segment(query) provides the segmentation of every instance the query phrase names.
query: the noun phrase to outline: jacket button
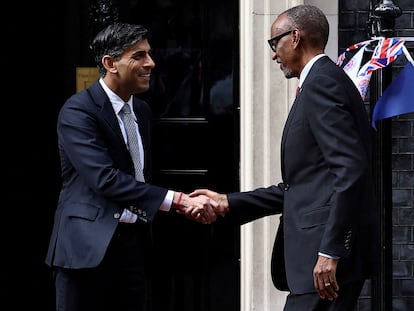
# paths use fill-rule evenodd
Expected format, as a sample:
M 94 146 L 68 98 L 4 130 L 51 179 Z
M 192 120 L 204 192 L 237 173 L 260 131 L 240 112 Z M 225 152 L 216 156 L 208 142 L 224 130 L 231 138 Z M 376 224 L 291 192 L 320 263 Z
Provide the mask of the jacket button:
M 285 185 L 284 183 L 284 190 L 287 191 L 289 190 L 290 185 L 286 183 Z
M 119 213 L 114 213 L 114 217 L 115 219 L 119 219 L 121 216 L 121 214 Z

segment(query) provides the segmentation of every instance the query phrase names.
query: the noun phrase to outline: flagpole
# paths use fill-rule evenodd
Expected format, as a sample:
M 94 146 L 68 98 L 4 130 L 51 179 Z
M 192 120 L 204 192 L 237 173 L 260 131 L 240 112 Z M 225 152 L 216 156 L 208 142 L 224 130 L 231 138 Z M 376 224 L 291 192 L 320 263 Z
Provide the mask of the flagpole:
M 372 284 L 372 310 L 385 311 L 392 310 L 392 159 L 392 144 L 391 119 L 389 118 L 378 122 L 377 130 L 373 137 L 375 149 L 374 154 L 375 159 L 374 164 L 375 184 L 377 196 L 377 207 L 380 218 L 381 250 L 380 275 Z M 369 28 L 369 34 L 371 38 L 382 37 L 392 37 L 394 33 L 395 23 L 395 18 L 399 17 L 402 13 L 401 9 L 390 0 L 379 1 L 371 0 L 370 5 L 370 15 L 367 24 Z M 373 73 L 370 83 L 370 110 L 372 112 L 375 105 L 385 89 L 391 83 L 392 77 L 392 64 L 389 65 Z

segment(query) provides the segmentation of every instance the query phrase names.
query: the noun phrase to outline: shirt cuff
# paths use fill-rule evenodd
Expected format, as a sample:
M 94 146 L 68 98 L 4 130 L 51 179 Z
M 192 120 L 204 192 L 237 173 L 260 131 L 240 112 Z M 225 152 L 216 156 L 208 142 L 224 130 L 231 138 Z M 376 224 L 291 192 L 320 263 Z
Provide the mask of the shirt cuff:
M 171 208 L 173 200 L 174 195 L 174 191 L 170 190 L 168 190 L 168 191 L 165 198 L 160 207 L 159 210 L 168 212 Z
M 318 255 L 329 258 L 334 259 L 340 259 L 340 257 L 336 256 L 329 255 L 321 252 L 318 252 Z

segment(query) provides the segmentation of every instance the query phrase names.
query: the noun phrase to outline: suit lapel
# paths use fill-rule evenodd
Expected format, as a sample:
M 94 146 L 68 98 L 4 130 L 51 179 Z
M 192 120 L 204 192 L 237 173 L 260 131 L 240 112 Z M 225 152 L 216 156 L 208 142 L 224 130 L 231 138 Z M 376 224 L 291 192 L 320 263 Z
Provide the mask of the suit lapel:
M 281 171 L 283 180 L 285 180 L 284 163 L 284 158 L 286 139 L 291 124 L 298 106 L 303 103 L 304 99 L 302 94 L 304 89 L 307 83 L 312 80 L 312 76 L 315 71 L 319 66 L 323 66 L 329 59 L 327 56 L 323 56 L 316 61 L 313 65 L 304 81 L 302 82 L 301 90 L 298 95 L 297 95 L 288 115 L 283 132 L 282 136 L 281 145 L 281 160 L 282 166 Z
M 89 93 L 92 98 L 95 105 L 98 106 L 101 112 L 101 116 L 113 130 L 124 143 L 124 141 L 117 117 L 114 112 L 112 105 L 109 99 L 99 82 L 95 82 L 88 90 Z
M 295 112 L 298 105 L 299 104 L 300 94 L 295 98 L 295 100 L 289 112 L 283 131 L 281 143 L 281 164 L 282 162 L 281 168 L 282 180 L 285 181 L 285 167 L 284 163 L 285 149 L 286 140 L 292 120 L 294 117 Z

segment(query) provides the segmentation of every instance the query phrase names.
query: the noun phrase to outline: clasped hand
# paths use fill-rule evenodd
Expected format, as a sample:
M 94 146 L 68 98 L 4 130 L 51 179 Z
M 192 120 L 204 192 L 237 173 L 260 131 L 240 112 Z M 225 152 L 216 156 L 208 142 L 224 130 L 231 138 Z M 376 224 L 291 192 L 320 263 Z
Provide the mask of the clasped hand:
M 189 194 L 183 194 L 179 205 L 175 206 L 179 214 L 184 214 L 186 218 L 191 220 L 205 224 L 210 224 L 216 220 L 218 216 L 224 216 L 228 211 L 228 207 L 227 196 L 207 189 L 198 189 Z

